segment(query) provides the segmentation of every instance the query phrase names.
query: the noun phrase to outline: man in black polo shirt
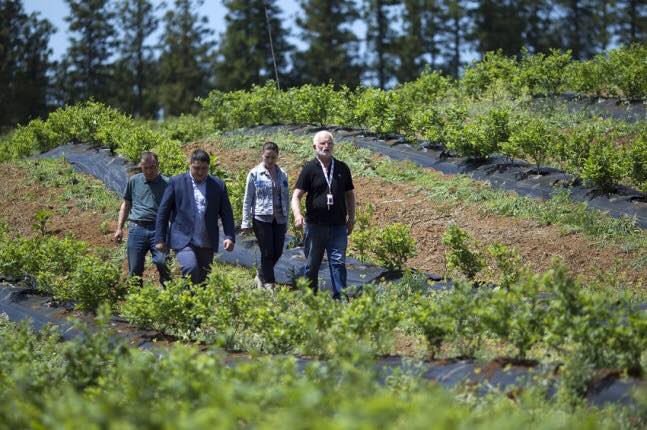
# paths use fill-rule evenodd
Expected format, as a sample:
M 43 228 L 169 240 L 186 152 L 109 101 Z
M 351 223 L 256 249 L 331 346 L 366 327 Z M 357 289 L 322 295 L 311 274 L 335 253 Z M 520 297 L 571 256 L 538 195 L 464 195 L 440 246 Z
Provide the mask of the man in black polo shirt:
M 131 176 L 126 188 L 119 214 L 118 224 L 114 237 L 117 242 L 121 242 L 123 235 L 123 228 L 127 217 L 129 221 L 127 252 L 129 271 L 129 276 L 142 276 L 144 269 L 145 257 L 147 252 L 151 252 L 153 262 L 157 267 L 162 285 L 170 278 L 166 262 L 167 254 L 155 248 L 154 236 L 155 232 L 155 225 L 158 208 L 165 190 L 168 184 L 168 179 L 159 173 L 159 164 L 156 154 L 147 151 L 141 154 L 140 165 L 142 173 Z
M 327 254 L 332 282 L 333 298 L 339 299 L 342 291 L 346 286 L 347 274 L 345 264 L 348 237 L 352 232 L 355 220 L 355 194 L 350 169 L 346 164 L 333 157 L 334 138 L 328 131 L 320 131 L 313 137 L 313 147 L 316 157 L 303 167 L 296 184 L 291 203 L 296 228 L 305 227 L 304 251 L 306 259 L 305 275 L 309 280 L 314 291 L 318 291 L 318 275 L 324 252 Z M 306 213 L 305 222 L 300 210 L 300 200 L 306 194 Z

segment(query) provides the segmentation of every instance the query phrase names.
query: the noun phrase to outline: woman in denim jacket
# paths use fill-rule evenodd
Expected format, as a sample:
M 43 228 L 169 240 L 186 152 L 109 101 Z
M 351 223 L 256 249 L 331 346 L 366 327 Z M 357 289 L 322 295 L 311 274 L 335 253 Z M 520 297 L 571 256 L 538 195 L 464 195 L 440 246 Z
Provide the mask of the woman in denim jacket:
M 257 287 L 271 289 L 275 284 L 274 267 L 282 254 L 287 229 L 289 200 L 288 191 L 288 178 L 286 172 L 276 164 L 279 152 L 278 146 L 273 142 L 264 142 L 262 150 L 262 162 L 249 171 L 247 178 L 243 205 L 243 213 L 241 227 L 243 231 L 253 230 L 257 239 L 261 254 L 261 266 L 256 277 Z

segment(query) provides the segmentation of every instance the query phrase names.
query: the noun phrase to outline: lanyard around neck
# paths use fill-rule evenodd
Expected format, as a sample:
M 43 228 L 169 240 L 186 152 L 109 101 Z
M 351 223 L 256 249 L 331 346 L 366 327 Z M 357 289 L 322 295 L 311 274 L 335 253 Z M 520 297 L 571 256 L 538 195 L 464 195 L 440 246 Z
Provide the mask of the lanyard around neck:
M 322 161 L 321 160 L 317 158 L 321 165 L 323 173 L 327 183 L 328 187 L 329 193 L 332 193 L 332 186 L 331 186 L 333 178 L 334 168 L 334 158 L 331 158 L 331 165 L 329 171 L 329 175 L 326 174 L 326 170 L 324 165 Z

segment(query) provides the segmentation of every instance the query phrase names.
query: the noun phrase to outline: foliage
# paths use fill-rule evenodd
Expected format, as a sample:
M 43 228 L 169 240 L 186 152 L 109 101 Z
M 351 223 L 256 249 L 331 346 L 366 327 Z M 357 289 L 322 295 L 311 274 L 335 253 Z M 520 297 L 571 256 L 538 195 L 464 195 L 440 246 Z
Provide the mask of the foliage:
M 159 58 L 159 102 L 167 116 L 178 116 L 182 114 L 194 113 L 198 108 L 195 98 L 206 96 L 209 88 L 209 71 L 213 66 L 213 54 L 212 50 L 214 43 L 211 39 L 213 32 L 209 27 L 207 17 L 198 12 L 205 0 L 174 0 L 173 8 L 166 10 L 163 19 L 164 24 L 161 39 L 162 48 Z
M 450 123 L 446 130 L 447 135 L 447 148 L 454 151 L 460 156 L 464 156 L 479 159 L 484 159 L 498 151 L 502 143 L 508 141 L 509 131 L 509 113 L 503 109 L 493 109 L 486 113 L 477 115 L 476 118 L 472 118 L 460 126 L 456 123 Z
M 226 184 L 228 194 L 230 202 L 231 202 L 234 219 L 236 225 L 240 225 L 242 221 L 243 203 L 246 185 L 247 171 L 242 170 L 232 177 L 227 179 Z
M 536 54 L 530 54 L 526 49 L 522 53 L 522 57 L 519 63 L 519 72 L 512 77 L 513 84 L 521 92 L 527 92 L 532 95 L 547 96 L 553 96 L 561 93 L 564 89 L 567 78 L 564 72 L 571 59 L 571 51 L 563 53 L 556 49 L 551 49 L 548 55 L 540 53 Z
M 466 232 L 456 225 L 452 224 L 447 229 L 443 235 L 442 242 L 447 248 L 445 257 L 447 270 L 450 272 L 457 271 L 465 276 L 467 279 L 472 280 L 484 267 L 484 263 L 481 255 L 474 248 L 473 241 Z
M 402 271 L 408 259 L 416 255 L 416 244 L 415 240 L 412 236 L 410 226 L 399 223 L 395 223 L 382 228 L 373 230 L 373 236 L 371 240 L 371 251 L 374 255 L 377 262 L 388 270 L 398 271 Z
M 46 232 L 46 225 L 48 220 L 53 216 L 53 212 L 46 210 L 38 210 L 34 216 L 34 222 L 32 226 L 33 229 L 38 231 L 42 235 L 44 236 Z
M 487 52 L 480 61 L 476 61 L 466 68 L 460 83 L 465 89 L 467 93 L 473 96 L 478 96 L 486 91 L 497 82 L 504 82 L 510 85 L 510 77 L 518 73 L 518 67 L 514 58 L 510 58 L 503 55 L 500 50 L 495 52 Z
M 30 119 L 46 114 L 48 107 L 48 97 L 49 73 L 51 51 L 49 47 L 49 39 L 56 30 L 47 19 L 41 19 L 37 13 L 26 14 L 22 1 L 2 1 L 0 5 L 0 44 L 3 48 L 3 54 L 0 60 L 0 98 L 3 102 L 0 108 L 0 128 L 11 126 L 18 123 L 23 123 Z
M 535 162 L 538 174 L 541 166 L 547 158 L 555 145 L 554 132 L 544 120 L 533 117 L 526 117 L 515 121 L 510 128 L 511 129 L 510 136 L 507 142 L 502 145 L 502 149 L 505 154 L 512 157 L 522 155 L 531 159 Z
M 355 226 L 353 232 L 350 237 L 350 248 L 353 253 L 357 255 L 358 259 L 366 261 L 370 247 L 370 243 L 372 232 L 370 228 L 373 215 L 374 215 L 374 206 L 370 203 L 363 207 L 358 207 L 356 211 L 355 220 Z

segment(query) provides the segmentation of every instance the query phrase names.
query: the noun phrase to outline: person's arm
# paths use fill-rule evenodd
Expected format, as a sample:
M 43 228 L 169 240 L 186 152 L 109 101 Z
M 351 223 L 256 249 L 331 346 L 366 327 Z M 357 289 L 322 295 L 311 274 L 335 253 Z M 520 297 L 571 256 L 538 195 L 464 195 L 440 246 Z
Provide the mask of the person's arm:
M 131 202 L 124 199 L 121 204 L 118 218 L 118 222 L 116 230 L 114 236 L 115 241 L 119 243 L 123 238 L 123 229 L 127 218 L 131 208 Z
M 294 224 L 296 228 L 301 228 L 304 224 L 304 219 L 302 213 L 301 215 L 301 210 L 300 205 L 301 199 L 306 191 L 296 188 L 295 189 L 292 196 L 291 203 L 291 208 L 293 213 L 294 219 Z
M 175 203 L 175 181 L 170 180 L 168 185 L 164 193 L 158 210 L 156 219 L 155 236 L 156 249 L 163 251 L 167 251 L 167 243 L 166 245 L 168 226 L 170 215 Z
M 348 235 L 351 235 L 354 227 L 355 221 L 355 208 L 356 202 L 354 190 L 350 190 L 345 192 L 345 197 L 348 217 L 347 222 Z
M 228 195 L 226 185 L 222 182 L 223 192 L 221 193 L 220 212 L 220 217 L 222 221 L 223 230 L 224 234 L 223 247 L 226 251 L 233 252 L 235 241 L 235 228 L 232 207 Z
M 245 192 L 243 200 L 243 209 L 241 227 L 242 230 L 247 230 L 251 229 L 252 217 L 252 208 L 254 204 L 255 196 L 256 193 L 255 188 L 255 183 L 251 170 L 247 177 Z

